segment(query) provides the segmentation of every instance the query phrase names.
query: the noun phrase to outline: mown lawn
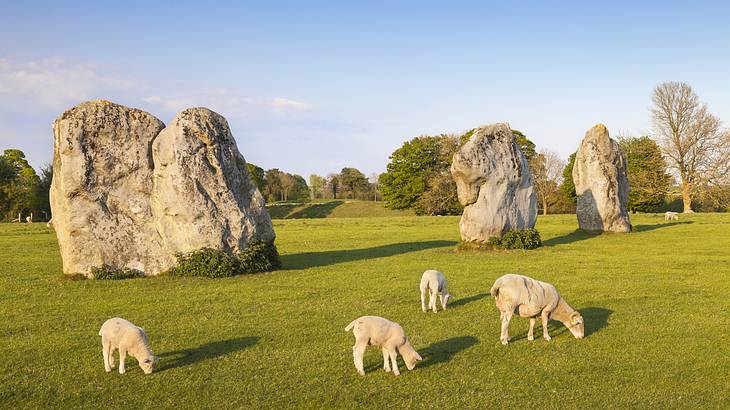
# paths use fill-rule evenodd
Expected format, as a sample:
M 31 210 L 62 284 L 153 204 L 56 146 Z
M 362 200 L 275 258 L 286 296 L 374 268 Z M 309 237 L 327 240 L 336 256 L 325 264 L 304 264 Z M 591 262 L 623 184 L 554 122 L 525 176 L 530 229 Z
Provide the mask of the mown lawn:
M 730 408 L 730 214 L 680 216 L 680 223 L 665 223 L 659 215 L 632 215 L 636 230 L 633 234 L 591 236 L 574 232 L 577 224 L 573 215 L 541 217 L 537 223 L 546 245 L 536 251 L 454 252 L 458 234 L 457 217 L 352 218 L 279 220 L 275 222 L 284 270 L 228 279 L 151 278 L 122 281 L 74 281 L 63 279 L 55 237 L 44 225 L 0 225 L 0 408 L 352 408 L 505 408 L 630 408 Z M 507 272 L 517 272 L 554 283 L 567 301 L 585 315 L 587 338 L 577 341 L 558 323 L 551 324 L 553 341 L 526 341 L 527 320 L 515 318 L 511 325 L 512 343 L 506 347 L 499 344 L 499 314 L 487 292 L 495 278 Z M 401 324 L 424 359 L 416 368 L 397 377 L 383 371 L 381 351 L 370 347 L 365 356 L 366 376 L 358 376 L 352 363 L 353 335 L 343 330 L 352 319 L 365 314 L 383 316 Z M 131 358 L 126 375 L 104 373 L 98 329 L 105 319 L 121 315 L 146 329 L 154 352 L 162 357 L 160 371 L 145 376 Z M 418 288 L 419 275 L 428 267 L 445 271 L 455 298 L 451 309 L 437 314 L 421 312 Z

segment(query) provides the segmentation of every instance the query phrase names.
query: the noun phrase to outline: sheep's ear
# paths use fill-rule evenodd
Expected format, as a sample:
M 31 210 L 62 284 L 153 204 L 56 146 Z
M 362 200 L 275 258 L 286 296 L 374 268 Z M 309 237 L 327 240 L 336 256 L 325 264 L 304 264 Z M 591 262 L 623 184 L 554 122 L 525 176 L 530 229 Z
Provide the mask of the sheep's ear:
M 418 361 L 422 361 L 423 360 L 421 356 L 419 355 L 421 354 L 416 353 L 416 358 Z

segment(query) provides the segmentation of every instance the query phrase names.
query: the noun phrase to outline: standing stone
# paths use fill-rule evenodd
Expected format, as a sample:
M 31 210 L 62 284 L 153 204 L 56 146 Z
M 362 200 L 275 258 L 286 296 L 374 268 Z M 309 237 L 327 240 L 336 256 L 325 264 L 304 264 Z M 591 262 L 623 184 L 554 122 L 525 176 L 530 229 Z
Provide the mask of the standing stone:
M 176 265 L 175 255 L 206 247 L 223 250 L 233 256 L 253 241 L 274 241 L 275 235 L 263 199 L 248 175 L 245 160 L 238 151 L 225 119 L 212 111 L 200 108 L 186 110 L 176 116 L 171 125 L 165 128 L 162 122 L 146 112 L 103 101 L 94 101 L 81 104 L 65 112 L 53 125 L 55 142 L 53 174 L 50 196 L 54 226 L 59 242 L 64 272 L 88 274 L 94 268 L 106 265 L 116 269 L 133 269 L 153 276 Z
M 207 108 L 191 108 L 178 113 L 171 122 L 158 136 L 152 145 L 154 188 L 151 202 L 155 219 L 155 227 L 163 239 L 166 248 L 173 252 L 185 252 L 206 247 L 220 249 L 232 254 L 242 251 L 250 241 L 274 241 L 274 233 L 271 220 L 265 207 L 265 200 L 248 174 L 245 160 L 238 150 L 225 118 Z
M 627 207 L 629 188 L 627 173 L 627 163 L 618 143 L 609 137 L 609 132 L 603 124 L 599 124 L 588 130 L 576 154 L 575 162 L 572 173 L 578 199 L 576 212 L 580 228 L 589 231 L 628 232 L 632 230 Z
M 511 229 L 522 230 L 534 227 L 537 215 L 537 203 L 527 159 L 521 151 L 508 124 L 500 123 L 479 128 L 454 156 L 451 167 L 451 172 L 457 186 L 459 202 L 465 207 L 460 222 L 461 239 L 466 242 L 485 242 L 494 237 L 501 237 Z

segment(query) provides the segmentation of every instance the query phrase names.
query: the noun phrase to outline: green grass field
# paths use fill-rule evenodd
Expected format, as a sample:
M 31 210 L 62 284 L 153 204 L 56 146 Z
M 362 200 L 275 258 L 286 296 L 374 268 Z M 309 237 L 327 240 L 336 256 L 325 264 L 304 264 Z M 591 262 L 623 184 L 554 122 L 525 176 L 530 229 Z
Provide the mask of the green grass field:
M 540 217 L 538 226 L 546 246 L 533 251 L 455 252 L 458 217 L 423 217 L 300 219 L 274 221 L 284 265 L 281 271 L 226 279 L 156 278 L 121 281 L 63 280 L 55 236 L 43 225 L 0 224 L 0 408 L 353 408 L 411 407 L 416 408 L 634 408 L 729 408 L 730 400 L 730 214 L 695 214 L 667 224 L 658 215 L 631 215 L 637 231 L 631 234 L 592 236 L 576 232 L 575 215 Z M 499 344 L 499 315 L 488 292 L 495 277 L 514 271 L 554 283 L 565 299 L 584 314 L 587 338 L 577 341 L 558 323 L 551 323 L 552 341 L 526 341 L 527 319 L 514 318 L 511 328 L 512 343 L 506 347 Z M 381 350 L 369 347 L 365 357 L 366 376 L 357 375 L 352 362 L 353 335 L 343 330 L 352 319 L 365 314 L 383 316 L 401 324 L 424 360 L 411 372 L 401 363 L 401 377 L 383 372 Z M 154 352 L 162 358 L 158 372 L 145 376 L 132 358 L 128 361 L 128 374 L 104 373 L 98 329 L 112 316 L 122 316 L 145 328 Z M 455 300 L 449 310 L 437 314 L 421 312 L 418 287 L 420 275 L 427 267 L 445 271 Z

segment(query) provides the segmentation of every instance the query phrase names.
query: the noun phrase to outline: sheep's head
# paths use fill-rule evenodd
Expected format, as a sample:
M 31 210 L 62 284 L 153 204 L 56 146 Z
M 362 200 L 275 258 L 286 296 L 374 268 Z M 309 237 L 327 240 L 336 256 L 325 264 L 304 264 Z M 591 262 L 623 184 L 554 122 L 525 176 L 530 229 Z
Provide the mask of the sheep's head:
M 145 358 L 138 361 L 141 368 L 144 372 L 146 374 L 150 374 L 154 371 L 153 370 L 157 368 L 157 365 L 159 361 L 159 358 L 155 356 L 149 356 Z
M 584 321 L 582 317 L 579 312 L 575 311 L 571 315 L 568 321 L 563 322 L 566 327 L 568 328 L 575 338 L 580 339 L 584 338 Z
M 407 337 L 405 343 L 398 348 L 399 353 L 401 354 L 409 371 L 415 368 L 417 362 L 422 360 L 421 356 L 417 353 L 410 343 Z
M 445 310 L 449 302 L 452 297 L 452 295 L 447 293 L 443 297 L 443 307 Z

